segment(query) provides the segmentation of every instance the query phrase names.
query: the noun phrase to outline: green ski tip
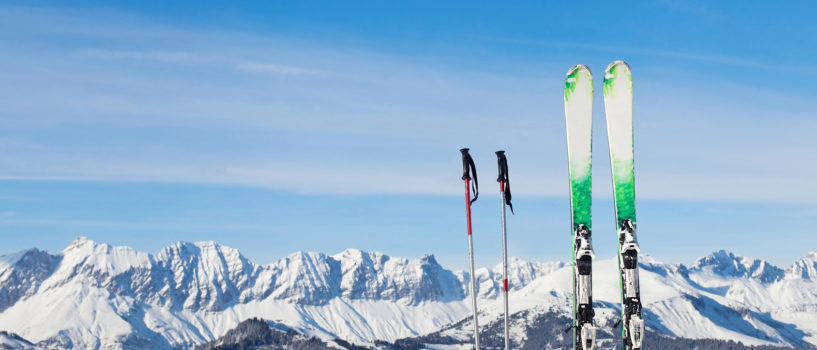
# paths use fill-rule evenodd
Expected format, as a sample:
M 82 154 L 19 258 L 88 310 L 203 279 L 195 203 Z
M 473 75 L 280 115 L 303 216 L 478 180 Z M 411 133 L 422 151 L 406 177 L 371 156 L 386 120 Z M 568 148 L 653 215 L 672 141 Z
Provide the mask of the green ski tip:
M 626 75 L 629 82 L 630 86 L 632 86 L 632 79 L 631 70 L 629 66 L 625 61 L 618 60 L 609 64 L 605 70 L 605 74 L 603 82 L 603 95 L 608 96 L 613 90 L 613 86 L 621 75 Z
M 592 78 L 592 74 L 589 68 L 584 65 L 580 64 L 576 65 L 569 69 L 565 80 L 564 97 L 564 101 L 567 103 L 575 90 L 576 86 L 576 82 L 580 79 L 582 75 Z

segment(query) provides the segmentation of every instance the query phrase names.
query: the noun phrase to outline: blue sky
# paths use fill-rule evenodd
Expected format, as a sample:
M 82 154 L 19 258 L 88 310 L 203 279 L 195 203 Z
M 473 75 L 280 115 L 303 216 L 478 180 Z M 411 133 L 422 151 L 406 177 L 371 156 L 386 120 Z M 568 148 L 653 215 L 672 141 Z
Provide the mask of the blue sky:
M 718 3 L 681 1 L 631 3 L 591 2 L 578 9 L 560 5 L 519 2 L 503 7 L 465 2 L 357 3 L 304 2 L 246 3 L 239 9 L 226 2 L 173 3 L 155 2 L 36 2 L 0 3 L 0 190 L 0 255 L 33 246 L 57 252 L 78 236 L 153 252 L 175 241 L 213 240 L 237 248 L 256 262 L 267 263 L 299 249 L 335 253 L 351 246 L 410 258 L 433 252 L 445 265 L 461 269 L 467 260 L 458 148 L 471 146 L 482 180 L 482 197 L 474 206 L 477 262 L 490 266 L 499 261 L 499 219 L 494 150 L 507 149 L 517 214 L 509 221 L 510 254 L 537 260 L 566 260 L 569 255 L 569 212 L 562 90 L 564 74 L 572 64 L 586 63 L 598 76 L 612 59 L 628 60 L 634 72 L 637 206 L 642 249 L 661 260 L 687 262 L 721 247 L 784 265 L 817 248 L 816 111 L 817 29 L 811 17 L 817 5 L 806 2 L 765 7 L 763 2 Z M 596 100 L 594 140 L 594 243 L 599 257 L 614 255 L 613 211 L 602 103 Z

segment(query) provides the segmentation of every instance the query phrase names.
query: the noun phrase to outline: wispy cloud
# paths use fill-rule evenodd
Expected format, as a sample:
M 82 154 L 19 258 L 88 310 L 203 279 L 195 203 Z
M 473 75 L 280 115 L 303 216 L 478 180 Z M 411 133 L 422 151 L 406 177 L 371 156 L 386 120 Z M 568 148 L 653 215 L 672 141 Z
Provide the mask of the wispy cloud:
M 198 63 L 206 60 L 204 57 L 196 53 L 180 51 L 119 51 L 95 49 L 76 52 L 74 56 L 108 60 L 144 60 L 165 62 L 174 63 Z
M 120 60 L 151 61 L 169 63 L 212 63 L 227 68 L 232 67 L 239 70 L 257 72 L 287 75 L 322 75 L 328 73 L 327 71 L 284 64 L 276 63 L 247 61 L 228 57 L 222 57 L 218 58 L 214 55 L 207 55 L 200 53 L 184 51 L 167 51 L 155 50 L 133 51 L 125 51 L 98 49 L 89 49 L 74 53 L 73 56 L 78 57 L 103 60 Z
M 236 64 L 236 68 L 240 70 L 289 75 L 322 75 L 328 73 L 321 70 L 271 63 L 247 62 L 241 62 Z
M 730 56 L 698 53 L 696 52 L 664 50 L 640 47 L 613 46 L 609 46 L 601 44 L 586 44 L 553 40 L 546 40 L 522 38 L 500 37 L 490 37 L 482 36 L 477 39 L 488 41 L 529 46 L 554 47 L 578 49 L 591 52 L 622 53 L 623 52 L 630 56 L 644 56 L 670 58 L 692 61 L 755 68 L 771 71 L 782 72 L 795 72 L 813 74 L 817 74 L 817 70 L 804 68 L 801 66 L 782 65 Z
M 39 226 L 82 227 L 111 228 L 122 228 L 148 230 L 190 230 L 219 229 L 227 231 L 233 230 L 252 231 L 273 231 L 280 228 L 274 225 L 229 224 L 208 223 L 206 224 L 184 223 L 160 222 L 153 223 L 141 221 L 124 221 L 90 220 L 52 219 L 41 218 L 33 219 L 19 219 L 4 217 L 0 217 L 0 225 Z
M 80 168 L 56 166 L 45 172 L 61 175 L 8 175 L 0 176 L 0 180 L 21 181 L 97 182 L 146 183 L 178 183 L 223 184 L 291 191 L 306 194 L 459 194 L 459 179 L 455 177 L 448 177 L 438 172 L 424 172 L 416 170 L 396 169 L 387 164 L 381 167 L 363 166 L 322 165 L 309 163 L 282 163 L 275 166 L 261 165 L 222 165 L 217 167 L 187 163 L 183 165 L 121 163 L 117 164 L 103 164 L 92 161 L 82 163 L 87 165 Z M 517 179 L 517 183 L 525 182 Z
M 479 164 L 493 164 L 491 151 L 505 147 L 514 163 L 515 185 L 519 195 L 565 195 L 564 134 L 560 87 L 562 70 L 547 66 L 548 74 L 534 75 L 495 57 L 469 61 L 470 69 L 411 56 L 354 47 L 330 47 L 274 37 L 258 38 L 232 34 L 187 36 L 176 29 L 166 36 L 154 25 L 148 37 L 122 37 L 117 47 L 156 49 L 117 50 L 94 46 L 106 41 L 93 36 L 95 21 L 88 19 L 79 38 L 60 49 L 4 52 L 3 63 L 17 69 L 6 72 L 0 86 L 0 143 L 1 180 L 210 182 L 314 193 L 418 193 L 451 194 L 458 192 L 456 148 L 471 146 Z M 790 152 L 786 142 L 797 143 L 800 151 L 815 148 L 812 136 L 794 131 L 811 129 L 792 115 L 810 113 L 814 104 L 796 93 L 786 100 L 771 100 L 768 89 L 747 95 L 747 86 L 714 87 L 729 78 L 712 73 L 689 89 L 684 83 L 641 80 L 637 100 L 637 126 L 652 125 L 650 133 L 637 133 L 639 181 L 639 198 L 687 199 L 691 197 L 730 200 L 807 201 L 817 197 L 817 189 L 803 183 L 783 193 L 775 185 L 789 180 L 791 173 L 807 173 L 815 168 L 808 161 L 777 164 L 773 170 L 746 180 L 747 170 L 756 167 L 758 150 L 789 155 L 790 159 L 806 158 L 807 154 Z M 534 40 L 484 38 L 523 45 L 560 46 L 595 52 L 616 52 L 770 69 L 783 69 L 762 62 L 719 55 Z M 603 157 L 597 157 L 596 174 L 609 174 Z M 744 139 L 735 138 L 735 126 L 754 132 Z M 187 69 L 167 69 L 166 64 L 198 63 Z M 598 154 L 606 154 L 603 137 L 593 142 Z M 725 139 L 740 145 L 735 151 L 723 152 Z M 661 67 L 664 60 L 644 60 L 644 67 Z M 676 167 L 692 170 L 688 174 L 665 174 Z M 21 22 L 16 30 L 43 30 Z M 665 186 L 670 175 L 674 182 L 696 186 Z M 768 129 L 787 137 L 766 137 Z M 598 186 L 597 193 L 604 195 L 610 186 Z M 144 63 L 136 65 L 116 64 L 128 60 Z M 81 59 L 63 59 L 66 51 Z M 267 75 L 281 75 L 289 79 L 269 79 Z M 490 70 L 502 65 L 510 67 L 502 71 Z M 739 99 L 733 108 L 724 102 Z M 792 109 L 783 115 L 780 105 Z M 759 83 L 748 88 L 771 86 Z M 751 159 L 735 155 L 752 154 Z

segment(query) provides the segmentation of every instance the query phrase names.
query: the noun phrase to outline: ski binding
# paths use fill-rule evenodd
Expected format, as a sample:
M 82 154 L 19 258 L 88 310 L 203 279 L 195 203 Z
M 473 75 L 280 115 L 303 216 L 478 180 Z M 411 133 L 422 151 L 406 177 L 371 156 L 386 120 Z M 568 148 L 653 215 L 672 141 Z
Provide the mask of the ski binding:
M 586 323 L 581 328 L 581 337 L 583 341 L 583 350 L 593 350 L 595 345 L 596 329 L 592 324 Z
M 645 328 L 645 324 L 643 319 L 638 315 L 633 315 L 630 321 L 629 329 L 630 341 L 632 345 L 632 350 L 640 350 L 642 347 L 643 340 Z

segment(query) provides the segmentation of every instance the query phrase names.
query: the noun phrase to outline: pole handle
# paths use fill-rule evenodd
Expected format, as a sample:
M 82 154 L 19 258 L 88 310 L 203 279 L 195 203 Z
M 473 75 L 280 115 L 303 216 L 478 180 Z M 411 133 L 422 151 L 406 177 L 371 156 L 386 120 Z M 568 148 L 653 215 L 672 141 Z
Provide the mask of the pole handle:
M 460 151 L 462 155 L 463 174 L 461 178 L 463 180 L 471 180 L 473 177 L 472 185 L 472 189 L 474 196 L 469 203 L 471 204 L 477 200 L 478 196 L 478 182 L 477 175 L 474 162 L 469 152 L 469 148 L 461 148 Z
M 499 174 L 497 180 L 501 185 L 499 190 L 503 191 L 505 199 L 505 203 L 510 207 L 512 214 L 514 214 L 513 206 L 511 202 L 512 197 L 510 187 L 508 171 L 508 165 L 506 156 L 504 150 L 500 150 L 495 152 L 497 157 L 498 165 L 498 172 Z

